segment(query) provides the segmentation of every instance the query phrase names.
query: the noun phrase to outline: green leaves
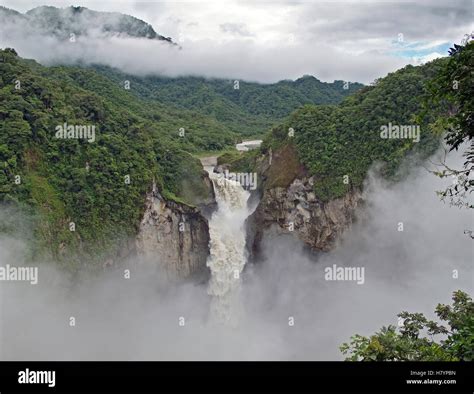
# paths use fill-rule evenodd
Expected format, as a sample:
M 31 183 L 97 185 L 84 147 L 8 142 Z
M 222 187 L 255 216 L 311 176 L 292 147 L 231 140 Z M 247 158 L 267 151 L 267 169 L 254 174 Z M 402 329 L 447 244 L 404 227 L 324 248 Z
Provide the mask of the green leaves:
M 346 356 L 346 361 L 472 361 L 474 354 L 474 303 L 469 295 L 459 290 L 453 293 L 453 306 L 439 304 L 436 308 L 436 313 L 440 320 L 446 322 L 447 327 L 433 321 L 428 320 L 423 314 L 403 312 L 398 315 L 402 324 L 398 329 L 392 325 L 385 327 L 370 337 L 366 337 L 359 335 L 352 336 L 350 342 L 341 345 L 340 350 Z M 438 343 L 433 338 L 438 335 L 442 336 Z
M 455 48 L 450 51 L 450 57 L 447 65 L 430 84 L 430 89 L 431 95 L 428 101 L 427 105 L 433 103 L 442 105 L 448 114 L 443 120 L 443 125 L 447 131 L 446 140 L 452 149 L 456 149 L 465 141 L 471 140 L 474 136 L 474 120 L 472 115 L 474 111 L 474 41 L 470 41 L 464 46 L 455 45 Z
M 424 103 L 425 108 L 436 106 L 443 112 L 443 116 L 437 119 L 434 123 L 438 132 L 445 135 L 445 139 L 451 150 L 457 150 L 465 143 L 471 143 L 464 152 L 465 162 L 461 169 L 449 168 L 444 161 L 439 165 L 445 169 L 441 171 L 433 171 L 435 175 L 442 178 L 449 177 L 456 179 L 456 183 L 447 187 L 444 191 L 437 192 L 443 201 L 447 199 L 452 206 L 474 208 L 474 205 L 470 203 L 468 196 L 474 189 L 474 180 L 468 178 L 474 166 L 474 117 L 474 42 L 470 35 L 471 41 L 462 46 L 456 44 L 450 51 L 450 56 L 446 64 L 430 82 L 428 86 L 430 94 L 425 97 Z

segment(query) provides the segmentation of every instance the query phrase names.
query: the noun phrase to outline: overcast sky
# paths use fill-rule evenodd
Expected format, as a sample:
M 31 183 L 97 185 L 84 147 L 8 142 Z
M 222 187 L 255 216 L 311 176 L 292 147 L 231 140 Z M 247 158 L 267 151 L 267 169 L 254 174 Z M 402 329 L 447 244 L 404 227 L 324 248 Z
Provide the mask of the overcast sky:
M 100 11 L 114 11 L 132 15 L 150 23 L 159 34 L 170 37 L 182 47 L 182 51 L 163 53 L 163 48 L 132 40 L 119 42 L 115 40 L 93 44 L 88 42 L 87 48 L 82 48 L 80 56 L 92 61 L 99 61 L 136 73 L 158 72 L 169 75 L 192 74 L 221 77 L 230 77 L 267 82 L 297 78 L 308 73 L 326 81 L 338 79 L 368 83 L 409 63 L 415 64 L 445 55 L 450 45 L 461 40 L 464 34 L 473 31 L 473 0 L 427 1 L 313 1 L 251 1 L 225 0 L 205 2 L 201 1 L 74 1 L 0 0 L 0 4 L 23 12 L 40 5 L 63 7 L 71 5 L 81 6 Z M 32 57 L 45 63 L 63 58 L 75 58 L 70 53 L 52 46 L 14 42 L 23 56 Z M 0 47 L 12 42 L 2 42 L 0 36 Z

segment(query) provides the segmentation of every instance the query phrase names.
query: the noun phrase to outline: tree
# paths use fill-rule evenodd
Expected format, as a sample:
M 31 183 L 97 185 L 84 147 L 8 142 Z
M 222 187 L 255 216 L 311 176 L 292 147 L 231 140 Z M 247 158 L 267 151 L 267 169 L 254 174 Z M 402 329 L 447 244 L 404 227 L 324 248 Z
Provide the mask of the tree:
M 436 123 L 437 127 L 446 132 L 445 139 L 450 151 L 457 150 L 465 143 L 470 143 L 464 154 L 466 161 L 461 169 L 449 168 L 445 160 L 437 164 L 438 170 L 432 172 L 441 178 L 450 177 L 454 179 L 454 183 L 442 191 L 438 192 L 442 200 L 449 199 L 452 206 L 474 208 L 473 204 L 468 202 L 468 195 L 474 191 L 474 181 L 470 175 L 474 168 L 474 47 L 473 34 L 466 35 L 461 45 L 455 45 L 449 50 L 450 58 L 448 63 L 432 82 L 430 90 L 431 96 L 428 101 L 428 105 L 442 105 L 447 112 L 447 116 L 438 119 Z
M 452 295 L 453 306 L 440 304 L 436 307 L 435 312 L 439 319 L 446 322 L 446 326 L 427 319 L 423 314 L 403 312 L 397 315 L 401 324 L 398 328 L 392 325 L 382 327 L 380 331 L 369 337 L 362 336 L 357 334 L 351 337 L 351 341 L 340 346 L 341 352 L 347 356 L 345 361 L 474 361 L 474 304 L 470 296 L 462 291 L 458 290 Z M 444 338 L 437 342 L 434 337 L 440 335 Z

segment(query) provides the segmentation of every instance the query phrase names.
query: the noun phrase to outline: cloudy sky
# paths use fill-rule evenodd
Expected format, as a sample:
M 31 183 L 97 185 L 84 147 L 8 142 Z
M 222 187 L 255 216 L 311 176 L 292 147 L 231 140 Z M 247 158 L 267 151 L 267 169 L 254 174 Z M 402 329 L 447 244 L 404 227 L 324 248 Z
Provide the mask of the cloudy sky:
M 409 63 L 418 64 L 445 55 L 450 45 L 461 40 L 464 34 L 473 32 L 474 0 L 431 1 L 427 0 L 411 1 L 240 1 L 236 0 L 212 1 L 77 1 L 73 3 L 61 0 L 0 0 L 1 5 L 23 12 L 40 5 L 66 7 L 70 5 L 83 6 L 94 10 L 127 13 L 150 23 L 159 34 L 170 37 L 182 47 L 181 52 L 139 39 L 122 40 L 100 37 L 94 42 L 89 41 L 72 55 L 70 46 L 64 48 L 49 41 L 39 45 L 25 39 L 0 39 L 0 46 L 14 45 L 22 56 L 35 58 L 43 63 L 74 61 L 78 59 L 114 65 L 132 73 L 159 73 L 169 75 L 202 75 L 210 77 L 227 77 L 266 82 L 297 78 L 305 74 L 311 74 L 326 82 L 338 79 L 368 83 Z

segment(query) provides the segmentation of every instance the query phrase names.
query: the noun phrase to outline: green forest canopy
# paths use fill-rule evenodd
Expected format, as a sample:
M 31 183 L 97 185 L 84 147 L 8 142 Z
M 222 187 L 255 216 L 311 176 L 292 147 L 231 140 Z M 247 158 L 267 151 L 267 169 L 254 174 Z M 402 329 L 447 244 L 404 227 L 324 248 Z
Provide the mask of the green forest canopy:
M 39 215 L 35 232 L 43 250 L 46 246 L 59 259 L 71 247 L 92 255 L 96 244 L 96 252 L 124 237 L 134 234 L 142 214 L 145 194 L 155 180 L 163 196 L 193 205 L 199 202 L 208 191 L 202 181 L 202 166 L 190 153 L 197 151 L 222 149 L 233 145 L 239 139 L 236 135 L 213 119 L 195 112 L 177 109 L 140 99 L 95 71 L 72 67 L 43 67 L 35 62 L 19 58 L 13 49 L 0 50 L 0 201 L 11 206 L 29 208 Z M 77 139 L 55 139 L 55 127 L 66 122 L 71 125 L 95 125 L 97 130 L 95 143 Z M 76 232 L 69 231 L 69 222 L 75 222 Z
M 352 188 L 361 186 L 370 167 L 376 162 L 384 163 L 382 174 L 392 176 L 396 174 L 403 159 L 409 154 L 418 153 L 424 158 L 439 146 L 439 131 L 436 127 L 435 120 L 441 113 L 440 107 L 434 107 L 422 117 L 416 116 L 422 112 L 422 101 L 427 92 L 426 83 L 433 78 L 446 63 L 446 59 L 439 59 L 425 65 L 416 67 L 410 65 L 379 79 L 371 86 L 367 86 L 348 97 L 338 105 L 307 105 L 294 112 L 282 123 L 271 131 L 262 144 L 261 150 L 264 154 L 269 148 L 278 149 L 288 144 L 294 145 L 299 159 L 312 175 L 316 176 L 315 189 L 316 195 L 323 201 L 343 196 Z M 409 138 L 381 138 L 381 126 L 390 125 L 420 126 L 420 141 L 416 142 Z M 349 182 L 342 182 L 347 174 Z
M 264 84 L 242 81 L 218 79 L 208 79 L 201 77 L 183 77 L 171 78 L 154 76 L 144 77 L 131 76 L 106 66 L 94 66 L 96 70 L 118 84 L 123 85 L 125 81 L 129 81 L 133 93 L 144 99 L 183 109 L 193 110 L 211 117 L 237 134 L 248 137 L 261 136 L 272 126 L 280 123 L 282 119 L 301 106 L 307 104 L 336 104 L 340 102 L 348 95 L 363 87 L 361 83 L 346 83 L 342 81 L 335 81 L 331 83 L 322 82 L 312 76 L 305 76 L 294 81 L 287 80 L 272 84 Z

